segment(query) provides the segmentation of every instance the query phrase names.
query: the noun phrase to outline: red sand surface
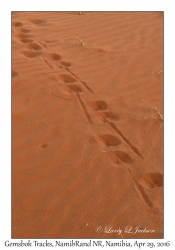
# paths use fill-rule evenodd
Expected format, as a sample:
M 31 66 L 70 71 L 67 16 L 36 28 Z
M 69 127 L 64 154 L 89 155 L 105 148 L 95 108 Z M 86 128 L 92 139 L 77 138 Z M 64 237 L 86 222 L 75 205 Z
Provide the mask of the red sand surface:
M 19 238 L 163 238 L 163 233 L 163 55 L 163 12 L 24 12 L 13 12 L 12 17 L 12 238 Z M 132 227 L 132 232 L 138 227 L 143 231 L 146 227 L 148 232 L 128 233 L 124 229 L 128 226 Z M 113 230 L 122 229 L 122 234 L 104 232 L 107 225 Z M 97 226 L 102 226 L 102 232 L 97 232 Z

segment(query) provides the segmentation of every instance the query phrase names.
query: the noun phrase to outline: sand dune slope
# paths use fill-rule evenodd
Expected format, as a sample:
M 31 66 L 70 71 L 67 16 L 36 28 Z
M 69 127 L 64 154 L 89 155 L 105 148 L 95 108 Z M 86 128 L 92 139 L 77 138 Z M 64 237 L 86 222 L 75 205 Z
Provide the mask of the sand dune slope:
M 159 238 L 163 237 L 163 80 L 163 12 L 82 12 L 80 16 L 79 12 L 13 12 L 12 17 L 12 238 L 19 238 Z M 122 236 L 115 232 L 107 233 L 103 231 L 107 225 L 115 229 L 122 229 Z M 133 232 L 136 227 L 140 226 L 140 232 L 134 233 L 124 232 L 127 226 L 133 227 Z M 103 228 L 100 232 L 96 229 L 99 225 Z M 141 232 L 146 227 L 148 232 Z

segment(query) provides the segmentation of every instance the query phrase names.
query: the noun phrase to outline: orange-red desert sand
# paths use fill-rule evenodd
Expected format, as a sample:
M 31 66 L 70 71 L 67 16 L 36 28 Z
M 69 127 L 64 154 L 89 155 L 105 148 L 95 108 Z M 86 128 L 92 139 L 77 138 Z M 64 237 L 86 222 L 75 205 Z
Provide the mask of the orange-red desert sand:
M 163 232 L 163 12 L 12 12 L 12 19 L 12 238 L 19 238 L 138 238 L 163 238 Z

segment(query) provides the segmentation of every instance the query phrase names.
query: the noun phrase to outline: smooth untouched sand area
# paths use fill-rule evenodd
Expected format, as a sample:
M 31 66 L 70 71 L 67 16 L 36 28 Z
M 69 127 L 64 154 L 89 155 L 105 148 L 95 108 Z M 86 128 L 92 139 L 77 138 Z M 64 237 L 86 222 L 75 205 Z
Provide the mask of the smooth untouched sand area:
M 163 238 L 163 233 L 163 12 L 22 12 L 12 12 L 12 19 L 12 238 Z M 122 230 L 122 234 L 112 231 L 110 233 L 104 232 L 107 225 L 113 230 Z M 130 233 L 125 230 L 128 226 L 132 227 Z M 99 225 L 103 228 L 100 232 L 96 229 Z M 135 234 L 135 227 L 140 227 Z

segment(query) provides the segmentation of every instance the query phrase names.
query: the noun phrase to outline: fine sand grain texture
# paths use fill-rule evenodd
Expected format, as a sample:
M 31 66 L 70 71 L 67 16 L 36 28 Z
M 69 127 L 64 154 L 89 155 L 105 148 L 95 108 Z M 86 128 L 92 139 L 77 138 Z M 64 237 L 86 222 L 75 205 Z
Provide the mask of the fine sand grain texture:
M 12 12 L 12 19 L 12 238 L 163 238 L 163 233 L 163 12 L 27 12 Z M 120 228 L 122 233 L 117 233 Z

